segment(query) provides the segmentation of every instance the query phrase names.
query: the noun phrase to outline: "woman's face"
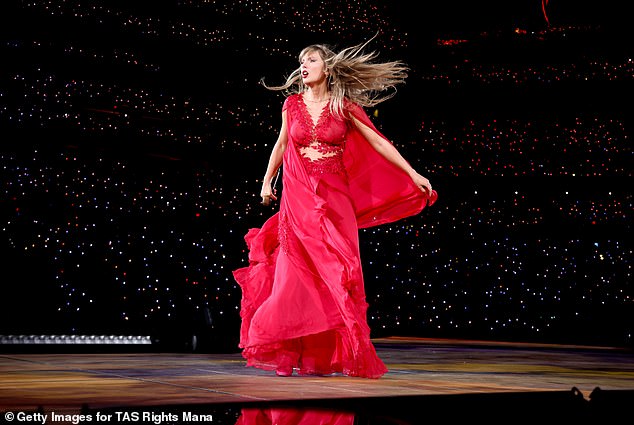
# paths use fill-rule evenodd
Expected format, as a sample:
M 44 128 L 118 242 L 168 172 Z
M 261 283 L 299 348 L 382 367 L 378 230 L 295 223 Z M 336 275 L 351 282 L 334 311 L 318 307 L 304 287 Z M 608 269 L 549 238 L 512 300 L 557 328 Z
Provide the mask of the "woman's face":
M 325 81 L 327 75 L 325 71 L 325 64 L 318 51 L 314 50 L 306 53 L 302 58 L 300 62 L 302 79 L 305 84 L 309 86 Z

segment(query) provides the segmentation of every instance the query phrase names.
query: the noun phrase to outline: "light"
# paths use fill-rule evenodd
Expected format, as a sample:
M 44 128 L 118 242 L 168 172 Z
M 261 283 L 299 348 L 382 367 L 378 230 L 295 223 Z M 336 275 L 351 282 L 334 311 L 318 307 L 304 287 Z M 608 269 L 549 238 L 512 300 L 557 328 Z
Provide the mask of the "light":
M 53 344 L 108 344 L 112 345 L 116 344 L 129 345 L 148 345 L 152 343 L 150 336 L 122 335 L 0 335 L 0 345 L 44 344 L 52 345 Z

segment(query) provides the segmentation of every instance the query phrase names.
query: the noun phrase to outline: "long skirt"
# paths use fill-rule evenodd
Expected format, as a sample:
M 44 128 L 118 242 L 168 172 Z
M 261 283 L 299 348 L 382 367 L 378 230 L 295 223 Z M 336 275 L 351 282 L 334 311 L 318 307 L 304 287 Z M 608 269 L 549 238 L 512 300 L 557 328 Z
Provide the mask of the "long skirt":
M 247 365 L 288 375 L 294 372 L 303 375 L 328 375 L 338 372 L 348 376 L 378 378 L 388 371 L 377 355 L 371 340 L 366 316 L 368 307 L 366 300 L 359 248 L 358 226 L 345 174 L 327 174 L 312 178 L 316 189 L 315 200 L 304 212 L 302 207 L 307 203 L 292 199 L 293 193 L 283 193 L 280 203 L 280 209 L 260 228 L 249 230 L 245 238 L 249 251 L 249 266 L 234 271 L 234 277 L 242 289 L 240 346 Z

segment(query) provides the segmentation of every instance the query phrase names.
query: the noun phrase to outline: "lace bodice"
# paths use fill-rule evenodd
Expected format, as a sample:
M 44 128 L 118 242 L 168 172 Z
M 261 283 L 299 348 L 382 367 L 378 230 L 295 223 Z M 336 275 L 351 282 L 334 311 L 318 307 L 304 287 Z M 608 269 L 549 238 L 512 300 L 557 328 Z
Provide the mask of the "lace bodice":
M 300 93 L 287 98 L 283 106 L 288 112 L 288 130 L 309 174 L 338 173 L 344 173 L 343 154 L 346 134 L 348 127 L 347 121 L 332 114 L 327 103 L 322 109 L 317 122 L 314 122 Z

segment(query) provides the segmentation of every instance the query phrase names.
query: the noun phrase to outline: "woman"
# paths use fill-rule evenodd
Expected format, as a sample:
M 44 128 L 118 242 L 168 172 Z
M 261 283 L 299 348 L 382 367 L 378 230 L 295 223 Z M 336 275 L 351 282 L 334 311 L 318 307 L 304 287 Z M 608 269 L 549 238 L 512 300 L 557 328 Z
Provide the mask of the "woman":
M 392 96 L 387 90 L 404 81 L 408 69 L 400 62 L 373 63 L 376 53 L 363 54 L 364 43 L 335 53 L 326 45 L 310 45 L 299 54 L 300 67 L 291 74 L 284 85 L 266 88 L 290 92 L 283 105 L 281 129 L 269 159 L 260 194 L 264 205 L 279 199 L 272 186 L 274 178 L 283 165 L 282 193 L 278 211 L 259 229 L 251 229 L 245 237 L 249 250 L 249 266 L 234 271 L 234 277 L 242 288 L 240 346 L 247 365 L 274 371 L 279 375 L 323 375 L 339 373 L 350 376 L 378 378 L 388 371 L 375 352 L 366 318 L 367 309 L 359 248 L 358 229 L 379 225 L 417 214 L 438 198 L 428 179 L 416 172 L 387 138 L 378 131 L 362 108 L 376 105 Z

